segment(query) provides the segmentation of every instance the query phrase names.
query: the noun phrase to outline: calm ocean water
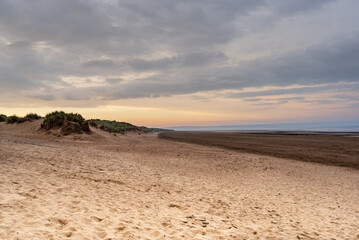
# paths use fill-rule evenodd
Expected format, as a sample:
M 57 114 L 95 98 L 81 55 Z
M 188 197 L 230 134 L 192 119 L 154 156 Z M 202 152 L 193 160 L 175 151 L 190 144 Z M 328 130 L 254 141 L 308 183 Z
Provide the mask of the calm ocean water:
M 294 131 L 298 130 L 299 131 L 314 131 L 337 132 L 359 132 L 359 121 L 349 121 L 351 122 L 345 121 L 347 122 L 316 122 L 294 123 L 282 123 L 264 124 L 242 125 L 231 125 L 209 126 L 183 126 L 167 127 L 167 129 L 172 129 L 178 131 L 213 131 L 217 130 L 221 131 L 238 130 L 280 130 L 284 131 L 289 130 Z

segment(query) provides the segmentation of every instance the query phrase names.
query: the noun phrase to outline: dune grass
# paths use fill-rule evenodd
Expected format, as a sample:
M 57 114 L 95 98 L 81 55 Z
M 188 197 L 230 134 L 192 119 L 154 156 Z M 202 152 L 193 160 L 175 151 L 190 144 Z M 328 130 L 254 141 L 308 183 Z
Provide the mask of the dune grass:
M 91 132 L 90 127 L 95 127 L 108 132 L 113 133 L 118 133 L 135 132 L 139 133 L 160 132 L 169 131 L 169 130 L 157 128 L 149 128 L 142 126 L 137 126 L 130 123 L 98 119 L 85 120 L 81 114 L 75 113 L 67 113 L 63 111 L 55 111 L 47 114 L 44 118 L 41 128 L 47 131 L 54 129 L 61 129 L 62 134 L 67 135 L 73 133 Z M 0 117 L 0 123 L 5 121 L 9 124 L 18 123 L 22 123 L 28 121 L 37 120 L 42 118 L 41 116 L 35 113 L 29 113 L 24 117 L 20 117 L 16 115 L 8 116 L 1 114 Z
M 6 122 L 6 123 L 11 124 L 17 123 L 19 119 L 20 118 L 16 115 L 14 115 L 7 117 Z
M 31 119 L 32 120 L 36 120 L 41 118 L 41 116 L 35 113 L 29 113 L 23 118 Z
M 155 128 L 149 128 L 142 126 L 138 126 L 125 122 L 112 121 L 108 120 L 94 119 L 89 120 L 91 121 L 90 125 L 92 126 L 96 126 L 101 129 L 105 131 L 116 133 L 121 133 L 123 134 L 127 132 L 150 133 L 148 132 L 158 132 L 169 131 L 165 129 Z
M 6 122 L 7 118 L 7 116 L 3 114 L 0 114 L 0 122 Z
M 82 131 L 86 132 L 90 132 L 88 121 L 85 120 L 80 114 L 76 113 L 66 113 L 63 111 L 55 111 L 47 114 L 42 124 L 41 123 L 41 128 L 43 128 L 47 130 L 61 128 L 64 135 L 67 135 L 71 133 L 82 133 Z
M 125 122 L 121 122 L 105 120 L 97 119 L 93 119 L 89 121 L 93 122 L 92 123 L 93 126 L 94 124 L 94 123 L 101 129 L 105 131 L 116 133 L 123 133 L 131 131 L 138 132 L 149 132 L 149 129 L 145 127 L 139 127 L 129 123 Z

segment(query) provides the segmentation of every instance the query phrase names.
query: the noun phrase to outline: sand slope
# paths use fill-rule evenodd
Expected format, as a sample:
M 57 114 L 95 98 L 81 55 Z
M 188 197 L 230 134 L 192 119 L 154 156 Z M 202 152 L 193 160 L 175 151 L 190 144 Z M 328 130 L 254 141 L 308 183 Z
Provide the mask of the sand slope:
M 159 139 L 154 135 L 112 135 L 95 130 L 94 134 L 62 137 L 36 131 L 36 123 L 26 123 L 20 129 L 0 123 L 0 239 L 359 239 L 359 174 L 358 170 L 242 153 L 224 149 L 180 143 Z

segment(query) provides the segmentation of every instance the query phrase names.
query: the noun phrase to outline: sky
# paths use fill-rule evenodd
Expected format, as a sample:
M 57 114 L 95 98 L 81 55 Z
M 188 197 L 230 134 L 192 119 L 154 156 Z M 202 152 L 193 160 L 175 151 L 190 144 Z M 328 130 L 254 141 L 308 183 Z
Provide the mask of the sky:
M 187 0 L 170 1 L 162 0 L 0 0 L 0 113 L 23 115 L 30 112 L 44 114 L 56 110 L 81 113 L 85 118 L 97 118 L 130 122 L 134 124 L 157 127 L 175 126 L 253 124 L 286 122 L 359 121 L 359 1 L 355 0 Z

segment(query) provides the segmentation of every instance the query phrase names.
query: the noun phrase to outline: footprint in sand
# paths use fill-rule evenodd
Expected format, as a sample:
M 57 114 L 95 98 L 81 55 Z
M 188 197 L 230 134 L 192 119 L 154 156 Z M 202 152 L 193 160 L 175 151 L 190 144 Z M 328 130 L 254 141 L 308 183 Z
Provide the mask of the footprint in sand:
M 102 222 L 104 219 L 105 218 L 101 218 L 96 216 L 91 216 L 91 219 L 94 221 L 98 222 Z
M 108 234 L 104 231 L 100 231 L 96 232 L 96 235 L 101 238 L 105 238 L 107 235 Z

